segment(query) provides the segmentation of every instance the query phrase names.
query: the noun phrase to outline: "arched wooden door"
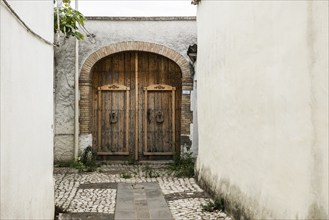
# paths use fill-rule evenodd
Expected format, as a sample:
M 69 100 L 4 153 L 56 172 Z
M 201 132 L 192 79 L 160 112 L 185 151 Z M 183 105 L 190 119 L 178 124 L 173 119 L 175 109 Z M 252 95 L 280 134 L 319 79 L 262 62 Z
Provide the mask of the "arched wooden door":
M 93 76 L 93 114 L 92 126 L 93 138 L 93 144 L 99 155 L 107 159 L 134 159 L 139 160 L 156 159 L 171 159 L 175 153 L 179 151 L 180 140 L 181 92 L 182 85 L 180 68 L 176 63 L 165 57 L 153 53 L 129 51 L 115 54 L 104 58 L 94 65 L 92 70 Z

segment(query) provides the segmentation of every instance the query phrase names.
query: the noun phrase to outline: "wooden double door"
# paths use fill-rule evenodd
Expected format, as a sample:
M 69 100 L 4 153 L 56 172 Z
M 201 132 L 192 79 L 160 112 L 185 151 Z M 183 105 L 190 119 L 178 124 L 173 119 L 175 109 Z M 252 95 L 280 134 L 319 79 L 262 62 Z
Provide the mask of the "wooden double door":
M 104 157 L 109 159 L 113 158 L 143 160 L 152 159 L 170 159 L 179 149 L 180 132 L 181 96 L 181 73 L 180 69 L 176 63 L 163 56 L 151 53 L 130 51 L 115 54 L 104 58 L 93 66 L 93 84 L 94 88 L 93 105 L 93 145 L 96 149 L 99 156 Z

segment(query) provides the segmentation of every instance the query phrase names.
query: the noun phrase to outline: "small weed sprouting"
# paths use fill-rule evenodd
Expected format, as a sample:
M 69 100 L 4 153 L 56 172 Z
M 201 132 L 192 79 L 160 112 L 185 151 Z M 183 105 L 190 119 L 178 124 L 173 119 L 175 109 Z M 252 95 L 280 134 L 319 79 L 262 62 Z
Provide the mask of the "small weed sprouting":
M 97 167 L 96 158 L 96 153 L 94 149 L 90 146 L 86 147 L 81 155 L 81 159 L 80 160 L 85 167 L 84 171 L 88 172 L 92 172 L 96 170 L 98 166 Z
M 193 177 L 194 175 L 194 171 L 195 159 L 192 155 L 192 153 L 185 153 L 180 156 L 179 155 L 175 157 L 174 161 L 175 162 L 169 165 L 169 169 L 170 169 L 176 173 L 174 174 L 178 177 Z
M 218 211 L 223 211 L 224 213 L 225 209 L 225 203 L 223 198 L 219 199 L 215 199 L 215 201 L 214 202 L 210 201 L 207 204 L 203 205 L 202 206 L 203 211 L 209 212 Z
M 84 167 L 85 167 L 83 163 L 80 161 L 71 160 L 69 161 L 65 161 L 57 162 L 55 165 L 55 167 L 67 167 L 76 169 L 80 171 L 83 171 Z
M 159 177 L 160 175 L 157 171 L 153 170 L 155 169 L 153 168 L 147 164 L 143 167 L 143 172 L 144 170 L 145 174 L 146 177 L 155 178 Z
M 129 157 L 128 162 L 129 165 L 135 165 L 136 163 L 135 159 L 133 157 Z
M 61 167 L 68 167 L 77 169 L 80 172 L 91 172 L 96 171 L 98 166 L 96 162 L 96 154 L 92 148 L 91 146 L 88 146 L 83 152 L 81 156 L 78 160 L 73 160 L 55 163 L 57 164 L 54 166 Z
M 132 177 L 131 173 L 125 172 L 123 174 L 122 172 L 120 176 L 125 179 L 129 179 L 132 178 Z

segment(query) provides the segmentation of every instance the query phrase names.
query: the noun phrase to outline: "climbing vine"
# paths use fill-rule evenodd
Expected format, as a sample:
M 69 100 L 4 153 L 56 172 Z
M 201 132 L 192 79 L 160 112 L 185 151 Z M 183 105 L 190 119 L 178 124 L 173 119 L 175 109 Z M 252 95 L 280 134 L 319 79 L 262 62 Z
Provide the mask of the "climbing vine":
M 54 0 L 54 32 L 57 33 L 61 33 L 67 38 L 72 37 L 70 36 L 74 37 L 79 40 L 83 40 L 84 39 L 84 35 L 79 31 L 79 27 L 85 28 L 84 27 L 85 18 L 84 16 L 80 11 L 76 10 L 71 7 L 71 0 Z

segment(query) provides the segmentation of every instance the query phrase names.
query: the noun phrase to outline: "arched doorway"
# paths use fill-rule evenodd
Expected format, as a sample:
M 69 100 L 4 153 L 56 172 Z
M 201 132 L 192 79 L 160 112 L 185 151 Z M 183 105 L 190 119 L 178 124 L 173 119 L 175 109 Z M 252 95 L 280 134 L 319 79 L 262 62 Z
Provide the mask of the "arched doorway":
M 91 71 L 93 92 L 91 97 L 93 101 L 92 110 L 92 125 L 93 145 L 96 149 L 99 156 L 107 158 L 117 158 L 132 157 L 140 159 L 171 159 L 175 154 L 179 152 L 181 129 L 180 130 L 181 112 L 182 74 L 179 66 L 173 61 L 164 56 L 148 52 L 126 51 L 110 55 L 99 60 L 93 67 Z
M 100 148 L 99 155 L 100 158 L 109 159 L 113 158 L 121 160 L 133 159 L 137 160 L 152 159 L 173 159 L 173 154 L 169 151 L 168 143 L 172 144 L 172 140 L 175 140 L 173 153 L 179 153 L 181 146 L 185 146 L 189 142 L 190 134 L 190 123 L 192 123 L 192 113 L 190 109 L 190 92 L 192 89 L 192 74 L 189 63 L 186 58 L 176 51 L 162 45 L 148 42 L 129 41 L 112 44 L 101 48 L 89 55 L 83 63 L 80 73 L 79 85 L 80 95 L 79 107 L 80 113 L 79 123 L 80 125 L 80 136 L 92 144 L 95 149 L 98 149 L 97 143 L 103 141 L 104 148 Z M 155 117 L 159 124 L 165 123 L 164 118 L 168 119 L 169 115 L 175 122 L 168 125 L 168 131 L 175 135 L 166 136 L 163 146 L 156 146 L 156 150 L 152 149 L 152 140 L 149 140 L 147 134 L 151 132 L 160 132 L 161 129 L 155 130 L 148 127 L 144 128 L 146 124 L 144 118 L 148 122 L 148 117 Z M 97 112 L 98 102 L 104 103 L 102 98 L 100 102 L 98 98 L 103 96 L 104 100 L 113 94 L 115 97 L 113 101 L 120 100 L 121 105 L 124 110 L 129 109 L 129 112 L 119 113 L 110 111 L 107 106 L 108 113 L 99 117 Z M 146 93 L 147 100 L 158 100 L 160 96 L 157 92 L 161 92 L 167 101 L 175 104 L 174 111 L 163 109 L 160 113 L 155 111 L 159 106 L 162 107 L 162 103 L 155 106 L 152 112 L 142 111 L 139 109 L 147 109 L 151 108 L 152 101 L 147 101 L 145 106 L 144 98 Z M 111 65 L 115 71 L 108 77 L 116 77 L 122 69 L 126 72 L 130 67 L 130 78 L 126 77 L 123 80 L 119 78 L 115 81 L 108 79 L 101 85 L 98 77 L 103 74 L 96 73 L 98 68 L 104 69 L 99 72 L 106 72 Z M 120 130 L 119 138 L 117 142 L 106 140 L 100 134 L 110 131 L 108 126 L 113 126 L 118 123 L 125 124 L 116 130 Z M 147 74 L 142 73 L 160 67 L 164 61 L 172 64 L 163 66 L 168 74 L 154 75 L 153 79 Z M 97 121 L 98 119 L 112 121 L 109 125 L 101 124 Z M 132 112 L 133 108 L 132 105 L 138 105 L 138 111 Z M 134 119 L 137 123 L 135 123 L 135 129 L 131 128 Z M 175 79 L 175 84 L 170 81 L 163 81 L 163 80 Z M 140 79 L 150 84 L 140 84 Z M 113 142 L 115 147 L 107 148 Z M 175 96 L 169 95 L 171 92 L 175 91 Z M 120 56 L 124 56 L 124 60 L 120 61 Z M 142 145 L 147 142 L 147 149 Z M 100 66 L 105 65 L 105 67 L 97 67 L 99 63 Z M 97 94 L 100 86 L 100 95 Z M 100 132 L 98 132 L 98 127 L 101 127 Z M 153 155 L 147 155 L 149 151 Z M 151 84 L 151 82 L 158 83 L 160 84 Z M 124 119 L 122 114 L 127 115 Z M 125 64 L 119 66 L 120 62 Z M 143 101 L 139 100 L 144 96 Z M 109 113 L 114 113 L 111 117 Z M 148 132 L 143 133 L 144 129 Z M 159 138 L 153 138 L 154 141 Z M 125 130 L 129 127 L 129 131 Z M 163 117 L 164 122 L 161 122 Z

